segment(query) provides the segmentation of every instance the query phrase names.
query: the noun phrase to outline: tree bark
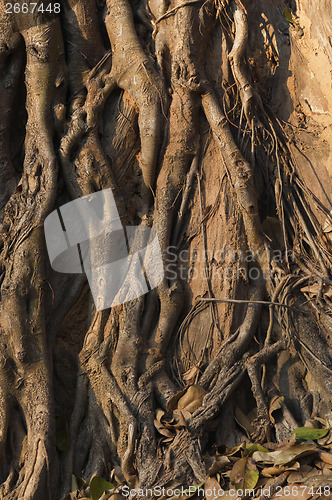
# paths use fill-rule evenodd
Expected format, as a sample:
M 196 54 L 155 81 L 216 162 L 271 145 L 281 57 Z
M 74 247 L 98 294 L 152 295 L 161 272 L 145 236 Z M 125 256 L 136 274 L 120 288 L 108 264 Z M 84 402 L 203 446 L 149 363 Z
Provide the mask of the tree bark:
M 329 75 L 332 70 L 330 2 L 319 0 L 316 7 L 311 0 L 185 0 L 82 0 L 46 3 L 52 7 L 44 12 L 28 0 L 26 13 L 2 2 L 0 10 L 0 320 L 0 496 L 7 499 L 62 499 L 88 496 L 90 480 L 98 475 L 120 487 L 144 488 L 198 485 L 207 479 L 207 457 L 223 444 L 230 448 L 246 439 L 256 443 L 283 442 L 294 428 L 313 418 L 327 419 L 332 404 L 332 296 L 331 155 L 328 142 L 331 138 L 332 96 Z M 159 286 L 141 297 L 103 311 L 97 311 L 85 276 L 60 274 L 51 268 L 45 242 L 44 220 L 52 211 L 77 198 L 112 188 L 122 225 L 154 229 L 161 248 L 164 276 Z M 271 418 L 270 403 L 275 395 L 283 396 L 281 419 Z M 250 427 L 239 426 L 238 413 L 245 414 Z

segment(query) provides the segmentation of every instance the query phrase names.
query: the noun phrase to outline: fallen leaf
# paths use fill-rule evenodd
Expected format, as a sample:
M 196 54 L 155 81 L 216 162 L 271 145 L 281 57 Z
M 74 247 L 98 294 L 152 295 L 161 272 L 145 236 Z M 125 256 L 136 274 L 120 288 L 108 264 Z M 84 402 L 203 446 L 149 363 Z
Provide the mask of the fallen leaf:
M 287 449 L 283 450 L 279 450 L 271 452 L 266 453 L 258 451 L 254 453 L 252 457 L 255 462 L 269 464 L 279 465 L 283 465 L 295 460 L 301 457 L 312 454 L 317 453 L 318 449 L 316 445 L 312 444 L 301 445 L 293 446 Z
M 173 424 L 173 428 L 178 429 L 187 427 L 187 425 L 186 420 L 187 420 L 191 417 L 191 413 L 188 411 L 184 409 L 175 409 L 173 413 L 174 416 L 175 414 L 175 423 Z
M 187 388 L 181 391 L 180 391 L 170 398 L 167 402 L 166 409 L 169 413 L 173 412 L 173 410 L 177 408 L 177 405 L 180 398 L 186 393 L 187 389 Z
M 238 424 L 245 430 L 248 437 L 255 432 L 255 428 L 251 425 L 250 421 L 240 408 L 236 407 L 234 414 L 235 419 Z
M 90 488 L 91 498 L 94 500 L 99 500 L 99 499 L 103 494 L 106 491 L 114 489 L 115 486 L 111 483 L 100 477 L 96 476 L 95 476 L 91 479 L 90 484 Z
M 273 417 L 273 413 L 278 410 L 281 409 L 284 403 L 284 397 L 282 396 L 276 395 L 271 401 L 269 411 L 269 416 L 272 423 L 275 424 L 275 418 Z
M 162 435 L 168 438 L 174 438 L 175 434 L 174 432 L 167 428 L 160 422 L 156 419 L 155 418 L 154 423 L 155 427 L 161 435 Z
M 159 408 L 158 408 L 155 413 L 156 418 L 160 423 L 162 418 L 166 413 L 166 412 Z
M 249 455 L 252 455 L 255 451 L 268 452 L 269 450 L 261 445 L 260 444 L 252 443 L 246 443 L 246 449 Z
M 237 460 L 234 465 L 230 474 L 230 479 L 232 483 L 238 489 L 253 489 L 256 485 L 258 481 L 259 477 L 259 473 L 255 464 L 253 460 L 249 457 L 244 457 Z
M 235 446 L 228 451 L 225 455 L 230 457 L 233 456 L 240 451 L 246 449 L 246 443 L 242 443 L 236 446 Z
M 165 412 L 161 410 L 162 411 L 157 412 L 156 415 L 156 419 L 162 424 L 166 427 L 171 428 L 172 428 L 174 424 L 175 424 L 177 419 L 172 412 L 172 414 Z
M 323 232 L 326 233 L 331 233 L 332 231 L 332 211 L 331 211 L 329 216 L 326 219 L 323 225 Z
M 72 478 L 71 487 L 72 491 L 75 492 L 82 489 L 86 483 L 86 481 L 82 478 L 79 477 L 74 474 L 72 474 Z
M 332 454 L 328 452 L 321 450 L 318 454 L 320 459 L 324 462 L 328 464 L 332 464 Z
M 200 373 L 200 369 L 195 366 L 192 367 L 183 374 L 183 379 L 189 384 L 194 382 L 198 373 Z
M 231 462 L 229 458 L 225 456 L 220 456 L 222 457 L 215 457 L 214 461 L 208 470 L 208 476 L 212 476 L 224 469 L 229 465 L 231 464 Z
M 303 464 L 298 471 L 295 471 L 291 472 L 287 479 L 289 483 L 293 483 L 295 482 L 301 484 L 305 482 L 308 479 L 317 475 L 318 471 L 313 467 L 309 465 Z
M 326 436 L 329 431 L 329 429 L 317 429 L 309 427 L 301 427 L 291 431 L 293 432 L 290 433 L 295 435 L 297 439 L 308 440 L 316 440 Z
M 265 477 L 272 477 L 277 476 L 284 472 L 289 471 L 295 471 L 299 469 L 300 469 L 300 464 L 299 462 L 295 462 L 295 463 L 287 467 L 288 466 L 277 466 L 267 467 L 262 469 L 261 474 Z
M 201 407 L 203 399 L 207 392 L 204 388 L 196 384 L 195 384 L 188 387 L 186 391 L 180 398 L 177 404 L 177 408 L 184 409 L 193 414 L 197 409 Z
M 215 500 L 215 495 L 213 492 L 213 491 L 217 492 L 221 489 L 220 485 L 216 479 L 212 478 L 208 478 L 205 483 L 204 489 L 205 491 L 205 499 L 208 500 Z

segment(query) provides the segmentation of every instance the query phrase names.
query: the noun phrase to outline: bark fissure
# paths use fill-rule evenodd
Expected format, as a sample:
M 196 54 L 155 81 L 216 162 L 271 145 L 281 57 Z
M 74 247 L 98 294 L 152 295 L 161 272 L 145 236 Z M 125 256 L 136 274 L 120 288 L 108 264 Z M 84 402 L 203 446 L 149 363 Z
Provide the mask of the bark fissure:
M 2 498 L 68 498 L 73 475 L 86 481 L 79 495 L 89 494 L 88 485 L 93 474 L 114 480 L 119 487 L 187 486 L 204 482 L 208 474 L 203 456 L 209 444 L 209 428 L 214 431 L 228 403 L 239 395 L 245 411 L 256 409 L 250 439 L 259 443 L 279 439 L 269 412 L 270 393 L 282 393 L 275 383 L 284 356 L 301 365 L 302 383 L 312 384 L 312 398 L 323 413 L 332 401 L 332 356 L 329 332 L 331 325 L 331 232 L 324 227 L 332 222 L 329 209 L 321 202 L 303 177 L 299 157 L 295 155 L 289 128 L 272 111 L 268 94 L 274 85 L 257 76 L 257 61 L 267 57 L 266 67 L 273 65 L 271 45 L 265 40 L 260 52 L 251 48 L 252 14 L 257 8 L 239 0 L 148 2 L 108 0 L 97 7 L 95 0 L 67 1 L 59 14 L 5 14 L 1 4 L 0 81 L 3 98 L 0 109 L 0 470 Z M 43 228 L 46 215 L 68 201 L 111 187 L 123 226 L 151 227 L 158 235 L 165 275 L 160 285 L 144 296 L 104 311 L 97 311 L 83 277 L 60 277 L 49 266 Z M 288 422 L 301 424 L 310 417 L 308 400 L 298 398 L 296 416 L 286 407 Z M 27 113 L 24 129 L 13 132 L 13 106 L 18 93 Z M 158 413 L 177 420 L 174 434 L 168 429 L 160 433 Z M 65 450 L 59 447 L 58 424 L 64 416 L 69 442 Z M 180 400 L 192 390 L 199 390 L 199 405 L 180 406 Z M 215 269 L 240 270 L 236 278 L 216 279 Z M 234 255 L 209 258 L 209 251 L 231 248 Z M 198 287 L 189 274 L 200 266 L 203 273 Z M 101 256 L 98 244 L 91 244 L 91 261 Z M 25 142 L 13 156 L 12 142 Z M 195 249 L 202 250 L 202 262 L 195 261 Z M 244 404 L 243 388 L 252 388 Z M 137 234 L 133 248 L 142 242 Z M 191 257 L 183 264 L 184 251 Z

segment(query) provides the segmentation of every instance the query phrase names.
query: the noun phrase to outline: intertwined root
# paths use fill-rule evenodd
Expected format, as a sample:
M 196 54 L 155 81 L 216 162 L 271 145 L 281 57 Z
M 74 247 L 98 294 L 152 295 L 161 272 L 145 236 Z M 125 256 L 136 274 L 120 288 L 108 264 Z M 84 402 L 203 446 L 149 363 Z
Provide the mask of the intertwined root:
M 156 229 L 166 270 L 170 244 L 178 252 L 185 239 L 185 231 L 196 207 L 190 207 L 190 198 L 198 191 L 199 216 L 196 234 L 201 234 L 205 254 L 210 243 L 206 237 L 207 223 L 222 202 L 225 214 L 235 220 L 231 243 L 250 253 L 256 278 L 244 281 L 245 298 L 236 298 L 230 285 L 223 298 L 215 297 L 206 254 L 204 266 L 207 291 L 183 319 L 189 301 L 188 284 L 179 278 L 179 261 L 175 261 L 176 276 L 166 277 L 156 291 L 110 311 L 96 312 L 90 303 L 90 322 L 79 357 L 76 394 L 69 424 L 71 441 L 67 452 L 60 457 L 63 467 L 61 495 L 69 492 L 73 473 L 89 481 L 94 474 L 107 477 L 113 468 L 118 482 L 140 487 L 203 482 L 206 475 L 202 454 L 206 443 L 206 430 L 243 381 L 249 380 L 257 411 L 251 439 L 262 442 L 273 437 L 274 430 L 269 417 L 267 392 L 272 386 L 268 366 L 273 357 L 291 345 L 315 377 L 320 363 L 327 380 L 332 364 L 315 324 L 326 330 L 328 300 L 322 289 L 330 283 L 331 259 L 313 205 L 317 201 L 299 177 L 281 124 L 263 104 L 252 82 L 246 59 L 249 29 L 246 12 L 240 0 L 216 2 L 191 1 L 171 4 L 153 2 L 138 12 L 152 40 L 143 47 L 135 22 L 132 5 L 126 0 L 108 0 L 105 26 L 109 39 L 109 51 L 104 48 L 94 1 L 68 3 L 63 14 L 67 62 L 69 107 L 66 119 L 66 72 L 59 18 L 43 24 L 19 25 L 27 52 L 26 79 L 28 115 L 23 173 L 14 193 L 18 178 L 10 159 L 5 108 L 1 108 L 4 126 L 0 141 L 1 181 L 0 203 L 5 205 L 1 230 L 2 246 L 0 276 L 2 281 L 1 334 L 4 339 L 0 354 L 0 461 L 12 438 L 10 461 L 4 461 L 2 494 L 9 498 L 59 498 L 56 485 L 58 476 L 52 379 L 53 341 L 45 324 L 51 286 L 45 285 L 45 253 L 42 224 L 57 199 L 58 158 L 67 193 L 73 198 L 111 187 L 124 225 L 141 223 Z M 218 350 L 212 355 L 200 358 L 195 380 L 206 393 L 201 405 L 192 412 L 172 442 L 162 445 L 154 425 L 155 409 L 164 409 L 183 384 L 183 371 L 174 370 L 172 343 L 206 307 L 211 311 L 211 329 L 218 331 Z M 138 122 L 140 152 L 137 158 L 140 173 L 139 210 L 132 215 L 132 200 L 123 199 L 111 159 L 102 148 L 100 124 L 107 101 L 117 102 L 118 89 L 129 94 Z M 282 234 L 277 244 L 284 250 L 294 248 L 295 261 L 274 262 L 271 251 L 273 240 L 266 235 L 255 177 L 259 173 L 274 182 L 273 194 L 268 193 L 269 210 Z M 205 180 L 202 165 L 211 142 L 218 151 L 218 165 L 223 177 L 215 205 L 203 212 Z M 7 19 L 3 20 L 9 45 L 0 44 L 0 64 L 4 65 L 8 50 L 20 56 L 12 59 L 5 94 L 12 103 L 24 48 Z M 219 326 L 218 304 L 222 302 L 240 306 L 233 331 Z M 298 287 L 309 284 L 311 276 L 321 284 L 317 303 L 306 307 Z M 222 50 L 222 73 L 215 74 L 206 64 L 208 51 L 217 42 Z M 264 306 L 269 305 L 269 325 L 261 334 L 260 348 L 255 341 Z M 314 341 L 305 329 L 297 308 L 312 317 L 307 320 Z M 10 416 L 21 412 L 20 425 L 13 427 Z

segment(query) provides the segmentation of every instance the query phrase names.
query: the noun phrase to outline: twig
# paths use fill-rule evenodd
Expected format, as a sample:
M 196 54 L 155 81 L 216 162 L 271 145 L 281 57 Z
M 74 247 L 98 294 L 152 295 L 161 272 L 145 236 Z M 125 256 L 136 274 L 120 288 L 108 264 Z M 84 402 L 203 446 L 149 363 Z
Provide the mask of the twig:
M 241 304 L 258 304 L 270 306 L 278 306 L 287 308 L 305 314 L 309 314 L 308 312 L 283 303 L 266 301 L 248 300 L 237 299 L 217 298 L 200 298 L 196 301 L 213 302 L 238 303 Z
M 156 25 L 161 21 L 171 15 L 177 12 L 180 8 L 190 5 L 198 3 L 200 3 L 204 0 L 188 0 L 171 9 L 154 21 L 154 22 Z

